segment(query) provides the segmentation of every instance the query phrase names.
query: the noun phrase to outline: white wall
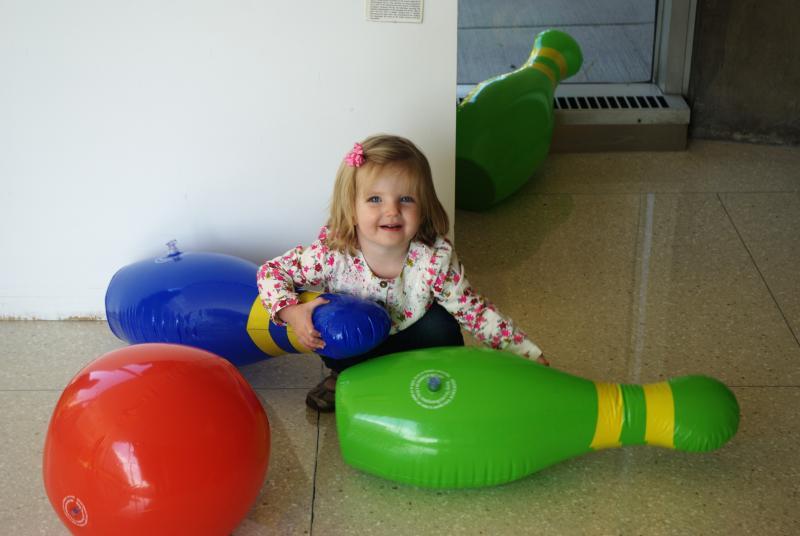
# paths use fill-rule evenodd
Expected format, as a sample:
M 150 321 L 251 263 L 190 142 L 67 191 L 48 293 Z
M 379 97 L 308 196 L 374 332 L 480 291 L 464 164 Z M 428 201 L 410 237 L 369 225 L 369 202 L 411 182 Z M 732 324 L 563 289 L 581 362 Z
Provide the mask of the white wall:
M 454 166 L 457 0 L 428 0 L 423 24 L 367 23 L 362 0 L 319 0 L 300 2 L 265 0 L 75 0 L 0 0 L 0 317 L 32 318 L 103 317 L 103 296 L 113 272 L 129 263 L 163 254 L 165 241 L 176 237 L 182 250 L 224 252 L 260 262 L 300 243 L 308 243 L 324 221 L 336 167 L 353 142 L 375 132 L 401 133 L 417 142 L 430 159 L 440 197 L 452 218 L 454 203 Z

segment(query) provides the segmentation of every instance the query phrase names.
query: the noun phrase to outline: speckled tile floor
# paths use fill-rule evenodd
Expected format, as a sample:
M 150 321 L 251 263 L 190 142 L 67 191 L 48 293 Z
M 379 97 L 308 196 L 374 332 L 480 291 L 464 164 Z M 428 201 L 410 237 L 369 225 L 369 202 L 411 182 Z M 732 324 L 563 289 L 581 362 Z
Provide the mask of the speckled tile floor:
M 324 372 L 314 356 L 281 357 L 242 368 L 270 416 L 273 441 L 269 473 L 258 501 L 234 534 L 358 534 L 799 534 L 800 518 L 797 507 L 800 484 L 800 269 L 800 149 L 695 141 L 685 153 L 552 154 L 535 178 L 510 200 L 487 213 L 457 213 L 455 243 L 473 284 L 522 325 L 550 356 L 555 367 L 589 379 L 643 383 L 689 373 L 711 374 L 727 383 L 737 395 L 743 413 L 739 432 L 728 445 L 710 454 L 689 454 L 642 446 L 603 451 L 567 461 L 510 484 L 487 489 L 436 491 L 412 488 L 358 472 L 341 461 L 334 418 L 308 411 L 302 402 L 306 391 Z M 0 322 L 0 415 L 3 477 L 0 487 L 0 533 L 18 535 L 66 533 L 47 502 L 41 479 L 41 455 L 47 423 L 59 394 L 72 375 L 88 361 L 121 345 L 101 322 Z

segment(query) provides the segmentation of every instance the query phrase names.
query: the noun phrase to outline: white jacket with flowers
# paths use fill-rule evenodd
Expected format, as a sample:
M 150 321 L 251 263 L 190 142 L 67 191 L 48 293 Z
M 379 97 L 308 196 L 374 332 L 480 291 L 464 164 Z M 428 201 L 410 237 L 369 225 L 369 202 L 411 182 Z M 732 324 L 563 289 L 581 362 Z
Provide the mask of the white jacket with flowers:
M 261 299 L 274 321 L 279 324 L 275 313 L 288 306 L 299 303 L 295 287 L 320 288 L 326 292 L 354 295 L 379 303 L 386 308 L 392 321 L 391 334 L 401 331 L 420 319 L 435 300 L 451 313 L 461 326 L 477 339 L 494 348 L 508 350 L 534 360 L 542 351 L 489 302 L 474 291 L 465 277 L 463 265 L 459 262 L 451 244 L 446 238 L 438 237 L 432 247 L 416 241 L 411 242 L 404 267 L 399 276 L 393 279 L 383 279 L 373 274 L 360 251 L 354 256 L 347 253 L 331 250 L 327 245 L 328 228 L 323 226 L 316 241 L 307 247 L 299 246 L 263 264 L 258 271 L 257 281 Z

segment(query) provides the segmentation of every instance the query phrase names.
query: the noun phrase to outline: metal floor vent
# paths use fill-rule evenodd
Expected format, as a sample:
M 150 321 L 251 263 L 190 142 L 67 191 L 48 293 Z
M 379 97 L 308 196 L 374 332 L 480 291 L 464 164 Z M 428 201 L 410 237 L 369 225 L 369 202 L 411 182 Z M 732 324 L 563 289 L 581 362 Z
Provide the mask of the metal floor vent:
M 560 110 L 637 109 L 669 109 L 670 106 L 667 100 L 662 96 L 582 96 L 578 97 L 558 97 L 554 99 L 554 109 Z M 457 106 L 465 99 L 461 97 L 457 99 Z
M 670 108 L 669 104 L 663 96 L 649 96 L 589 96 L 567 97 L 558 97 L 554 99 L 554 109 L 571 110 L 612 109 L 655 109 Z

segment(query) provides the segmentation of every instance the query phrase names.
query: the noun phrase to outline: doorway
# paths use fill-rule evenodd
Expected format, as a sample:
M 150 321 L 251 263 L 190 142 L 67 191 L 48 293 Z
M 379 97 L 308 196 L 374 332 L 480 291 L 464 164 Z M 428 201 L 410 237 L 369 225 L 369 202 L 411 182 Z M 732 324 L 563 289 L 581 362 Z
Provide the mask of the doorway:
M 477 83 L 514 70 L 527 61 L 536 35 L 545 29 L 554 28 L 567 32 L 580 44 L 584 58 L 583 66 L 575 76 L 562 82 L 556 89 L 554 101 L 555 126 L 552 151 L 661 150 L 685 149 L 691 112 L 684 98 L 688 89 L 696 0 L 496 0 L 492 2 L 477 0 L 459 0 L 457 96 L 462 99 Z

